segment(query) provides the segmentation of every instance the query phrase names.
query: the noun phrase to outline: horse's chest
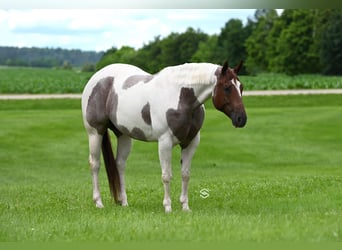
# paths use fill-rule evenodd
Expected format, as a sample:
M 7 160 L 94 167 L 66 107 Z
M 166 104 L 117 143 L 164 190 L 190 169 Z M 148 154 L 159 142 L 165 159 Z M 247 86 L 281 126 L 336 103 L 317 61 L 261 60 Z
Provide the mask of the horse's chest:
M 193 110 L 186 110 L 188 111 L 171 109 L 167 111 L 166 116 L 168 125 L 171 130 L 173 134 L 179 141 L 181 146 L 184 148 L 189 144 L 196 135 L 200 129 L 203 123 L 204 117 L 204 110 L 203 106 L 199 106 L 199 107 Z
M 193 88 L 187 88 L 183 87 L 180 91 L 177 109 L 169 108 L 166 113 L 166 117 L 167 123 L 173 134 L 179 141 L 182 147 L 186 147 L 196 135 L 200 129 L 203 123 L 204 117 L 204 109 L 197 99 L 194 92 Z

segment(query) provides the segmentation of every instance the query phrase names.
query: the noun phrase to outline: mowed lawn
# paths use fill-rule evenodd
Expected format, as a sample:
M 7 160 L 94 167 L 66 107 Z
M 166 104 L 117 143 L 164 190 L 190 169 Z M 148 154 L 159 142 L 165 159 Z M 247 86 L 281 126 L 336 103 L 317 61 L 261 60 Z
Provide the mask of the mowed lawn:
M 311 96 L 244 97 L 248 117 L 247 127 L 236 130 L 224 115 L 209 107 L 207 111 L 200 145 L 193 161 L 189 194 L 191 213 L 182 212 L 178 200 L 180 192 L 179 148 L 174 149 L 172 192 L 173 210 L 172 214 L 165 214 L 162 204 L 163 191 L 156 143 L 135 142 L 128 163 L 126 178 L 129 208 L 121 208 L 111 201 L 104 168 L 101 169 L 100 183 L 105 209 L 96 209 L 92 201 L 92 189 L 88 159 L 88 147 L 87 136 L 82 123 L 79 100 L 0 101 L 0 241 L 111 241 L 116 242 L 139 241 L 267 241 L 342 241 L 342 95 Z M 207 196 L 200 195 L 205 189 Z

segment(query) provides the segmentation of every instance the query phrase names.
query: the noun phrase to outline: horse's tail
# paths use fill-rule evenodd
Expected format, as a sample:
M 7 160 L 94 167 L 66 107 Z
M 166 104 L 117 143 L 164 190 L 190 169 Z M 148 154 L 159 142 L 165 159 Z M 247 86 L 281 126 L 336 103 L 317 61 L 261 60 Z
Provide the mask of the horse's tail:
M 104 160 L 106 170 L 110 189 L 110 191 L 116 203 L 117 202 L 119 201 L 120 184 L 120 180 L 118 171 L 111 144 L 109 134 L 107 129 L 104 135 L 103 134 L 102 145 L 102 152 Z

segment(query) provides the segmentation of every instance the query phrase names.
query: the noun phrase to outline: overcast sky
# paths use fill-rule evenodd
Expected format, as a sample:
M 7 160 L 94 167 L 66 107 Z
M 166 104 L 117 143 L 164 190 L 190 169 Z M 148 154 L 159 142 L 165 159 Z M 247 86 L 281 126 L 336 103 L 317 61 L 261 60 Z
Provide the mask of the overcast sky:
M 1 35 L 0 46 L 41 47 L 89 50 L 104 51 L 114 46 L 118 48 L 124 45 L 140 48 L 145 44 L 154 39 L 155 36 L 160 35 L 164 37 L 173 32 L 183 32 L 189 27 L 198 28 L 208 34 L 218 34 L 227 21 L 233 18 L 237 18 L 246 23 L 248 17 L 253 17 L 255 9 L 195 9 L 197 10 L 181 9 L 178 10 L 170 9 L 161 10 L 157 9 L 150 10 L 142 9 L 129 9 L 125 10 L 121 9 L 95 10 L 87 9 L 78 10 L 74 9 L 37 9 L 33 10 L 25 9 L 16 9 L 14 10 L 0 10 L 0 29 Z

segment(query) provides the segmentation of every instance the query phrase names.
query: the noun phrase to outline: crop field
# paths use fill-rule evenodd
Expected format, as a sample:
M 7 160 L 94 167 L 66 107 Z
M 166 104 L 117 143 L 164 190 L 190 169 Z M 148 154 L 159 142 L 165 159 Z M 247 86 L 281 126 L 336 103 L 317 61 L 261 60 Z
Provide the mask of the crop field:
M 50 93 L 81 93 L 86 83 L 92 74 L 93 73 L 88 73 L 71 70 L 38 68 L 18 67 L 0 67 L 0 93 L 28 93 L 32 94 L 43 93 L 45 94 Z
M 135 142 L 128 163 L 126 177 L 129 208 L 121 208 L 111 201 L 104 168 L 100 172 L 100 183 L 105 209 L 96 209 L 92 201 L 92 189 L 88 159 L 87 136 L 82 123 L 79 100 L 0 101 L 0 194 L 0 241 L 59 241 L 154 242 L 213 242 L 238 241 L 267 242 L 282 241 L 337 242 L 342 240 L 342 95 L 245 97 L 244 101 L 248 115 L 248 125 L 242 129 L 233 128 L 230 121 L 208 105 L 200 145 L 193 160 L 189 194 L 191 213 L 182 212 L 178 200 L 180 193 L 179 149 L 175 147 L 173 157 L 173 178 L 171 189 L 174 212 L 165 215 L 162 203 L 163 192 L 156 143 Z
M 79 72 L 75 70 L 47 69 L 41 68 L 0 67 L 0 93 L 29 93 L 33 94 L 42 93 L 81 93 L 87 81 L 93 73 L 85 72 Z M 338 88 L 342 88 L 342 76 L 336 76 L 306 75 L 289 76 L 282 74 L 261 74 L 257 76 L 240 76 L 240 80 L 245 84 L 245 90 L 264 90 L 287 89 L 315 89 Z

